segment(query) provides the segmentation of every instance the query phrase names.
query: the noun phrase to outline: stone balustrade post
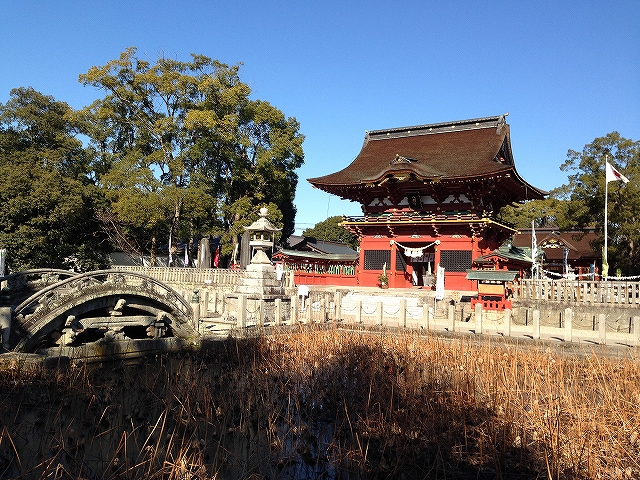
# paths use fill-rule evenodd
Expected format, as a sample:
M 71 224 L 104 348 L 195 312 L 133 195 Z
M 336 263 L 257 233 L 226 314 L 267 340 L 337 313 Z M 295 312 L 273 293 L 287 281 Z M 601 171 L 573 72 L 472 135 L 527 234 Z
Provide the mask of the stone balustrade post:
M 313 304 L 311 300 L 311 299 L 310 295 L 307 299 L 306 306 L 305 315 L 306 323 L 311 323 L 312 321 L 312 314 Z
M 326 322 L 328 318 L 327 313 L 326 299 L 324 296 L 321 298 L 320 305 L 320 322 Z
M 193 324 L 198 332 L 200 331 L 200 322 L 201 316 L 200 301 L 198 293 L 198 290 L 194 290 L 192 294 L 190 300 L 193 313 Z
M 383 325 L 383 302 L 379 300 L 376 304 L 376 324 L 379 326 Z
M 237 323 L 239 328 L 245 329 L 247 325 L 247 299 L 246 295 L 238 295 L 238 312 Z
M 11 329 L 11 322 L 12 314 L 11 307 L 5 306 L 0 308 L 0 334 L 2 338 L 2 347 L 7 351 L 10 347 L 9 341 Z
M 342 305 L 342 293 L 338 291 L 336 291 L 334 297 L 335 321 L 338 322 L 342 320 L 342 311 L 341 313 Z
M 571 308 L 565 308 L 564 313 L 564 338 L 565 342 L 572 342 L 572 327 L 573 313 Z
M 201 304 L 202 302 L 202 308 L 201 313 L 203 317 L 209 317 L 208 313 L 209 311 L 209 291 L 205 289 L 202 293 Z
M 290 309 L 291 307 L 290 315 L 290 322 L 291 324 L 295 324 L 299 323 L 299 297 L 296 295 L 292 295 L 290 299 Z
M 282 323 L 282 299 L 276 297 L 275 302 L 275 310 L 274 314 L 275 316 L 274 321 L 276 326 L 280 326 Z
M 633 345 L 637 347 L 640 346 L 640 316 L 634 316 L 632 320 L 633 324 Z
M 361 300 L 357 300 L 356 304 L 355 321 L 356 324 L 361 324 L 362 322 L 362 302 Z
M 399 323 L 402 327 L 406 328 L 407 326 L 407 308 L 406 310 L 407 305 L 406 298 L 401 298 L 400 300 L 399 313 Z
M 605 345 L 606 343 L 606 314 L 600 314 L 599 313 L 598 318 L 599 341 L 600 344 Z
M 483 332 L 483 326 L 482 322 L 483 318 L 483 308 L 482 303 L 479 302 L 475 304 L 475 333 L 478 334 L 482 334 Z
M 533 315 L 532 313 L 533 319 L 533 336 L 532 334 L 533 339 L 540 339 L 541 333 L 540 315 L 540 311 L 538 310 L 533 310 Z
M 447 314 L 447 318 L 449 327 L 449 331 L 454 332 L 455 330 L 455 305 L 454 305 L 450 303 L 448 306 Z
M 258 312 L 257 325 L 261 327 L 265 326 L 265 312 L 266 314 L 265 302 L 264 298 L 261 296 L 262 297 L 256 300 L 258 304 L 258 309 L 257 307 Z
M 503 333 L 505 337 L 509 337 L 511 336 L 512 314 L 512 310 L 510 309 L 505 309 L 504 312 L 504 318 Z

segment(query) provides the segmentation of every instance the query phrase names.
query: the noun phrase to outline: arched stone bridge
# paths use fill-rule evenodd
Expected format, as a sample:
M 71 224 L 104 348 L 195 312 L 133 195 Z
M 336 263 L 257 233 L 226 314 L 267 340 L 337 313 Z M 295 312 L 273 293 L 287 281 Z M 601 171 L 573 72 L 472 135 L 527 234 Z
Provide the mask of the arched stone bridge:
M 59 270 L 31 270 L 0 279 L 7 281 L 12 298 L 13 309 L 9 349 L 18 352 L 32 352 L 39 348 L 59 346 L 74 346 L 100 341 L 171 337 L 190 338 L 198 334 L 192 324 L 193 312 L 190 304 L 172 288 L 155 279 L 139 273 L 110 270 L 97 271 L 80 274 Z

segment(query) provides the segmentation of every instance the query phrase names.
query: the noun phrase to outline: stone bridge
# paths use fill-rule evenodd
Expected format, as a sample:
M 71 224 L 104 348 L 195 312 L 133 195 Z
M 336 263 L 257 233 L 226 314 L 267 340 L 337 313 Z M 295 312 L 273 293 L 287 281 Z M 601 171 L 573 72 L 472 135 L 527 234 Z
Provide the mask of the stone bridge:
M 139 273 L 114 270 L 97 271 L 79 274 L 61 270 L 40 269 L 17 273 L 0 279 L 6 286 L 2 291 L 3 343 L 4 349 L 16 352 L 33 352 L 41 348 L 62 347 L 75 347 L 88 344 L 132 339 L 137 340 L 175 337 L 186 339 L 196 336 L 197 332 L 193 325 L 193 311 L 191 305 L 173 289 L 160 281 Z M 11 319 L 10 334 L 6 324 L 7 315 Z

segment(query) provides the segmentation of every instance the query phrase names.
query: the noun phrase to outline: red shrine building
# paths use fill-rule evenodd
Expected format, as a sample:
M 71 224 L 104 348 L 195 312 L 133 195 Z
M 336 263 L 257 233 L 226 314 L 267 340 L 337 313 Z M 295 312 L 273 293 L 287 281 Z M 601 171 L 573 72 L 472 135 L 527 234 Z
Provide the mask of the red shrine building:
M 366 132 L 363 148 L 353 162 L 338 172 L 307 180 L 316 188 L 361 204 L 363 215 L 358 217 L 346 217 L 342 225 L 360 238 L 360 249 L 356 275 L 358 285 L 377 286 L 382 272 L 387 274 L 389 287 L 434 286 L 436 267 L 444 267 L 446 290 L 475 290 L 475 282 L 466 278 L 476 258 L 486 255 L 498 248 L 505 240 L 515 234 L 516 230 L 498 222 L 495 218 L 501 207 L 516 202 L 543 198 L 547 193 L 528 184 L 516 171 L 510 141 L 510 129 L 503 116 L 492 117 Z

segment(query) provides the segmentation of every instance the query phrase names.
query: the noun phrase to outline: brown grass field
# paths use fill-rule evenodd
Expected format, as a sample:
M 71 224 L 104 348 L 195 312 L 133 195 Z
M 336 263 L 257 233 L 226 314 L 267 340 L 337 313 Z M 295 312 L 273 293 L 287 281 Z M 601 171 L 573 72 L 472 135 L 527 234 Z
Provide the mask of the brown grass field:
M 197 352 L 100 365 L 72 363 L 65 368 L 50 369 L 13 360 L 0 364 L 0 478 L 33 479 L 459 479 L 623 479 L 640 478 L 640 378 L 637 360 L 609 359 L 596 353 L 579 356 L 495 340 L 477 346 L 468 338 L 445 339 L 423 334 L 303 328 L 250 338 L 214 342 Z

